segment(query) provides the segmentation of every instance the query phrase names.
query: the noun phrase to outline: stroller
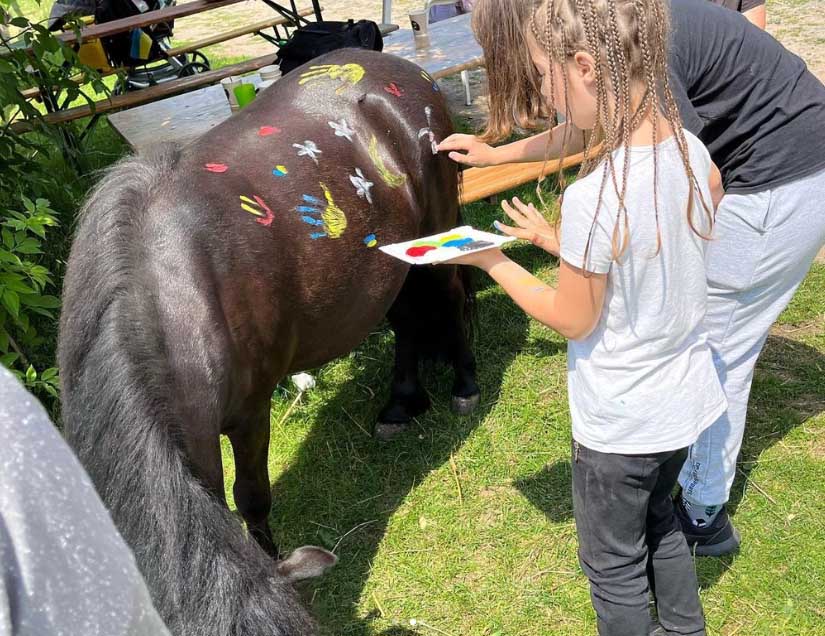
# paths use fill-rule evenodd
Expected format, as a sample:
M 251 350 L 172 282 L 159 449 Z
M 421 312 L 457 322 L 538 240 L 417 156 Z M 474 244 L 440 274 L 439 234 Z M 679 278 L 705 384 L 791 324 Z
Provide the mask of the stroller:
M 78 53 L 80 61 L 104 74 L 114 73 L 119 69 L 125 69 L 125 76 L 115 85 L 115 94 L 143 88 L 182 77 L 210 70 L 210 62 L 202 52 L 195 51 L 169 56 L 166 52 L 171 49 L 170 39 L 173 33 L 174 23 L 170 21 L 144 27 L 102 38 L 86 40 L 80 46 Z M 49 19 L 49 28 L 53 31 L 62 30 L 69 16 L 80 17 L 88 23 L 100 24 L 175 5 L 177 0 L 58 0 L 52 7 Z

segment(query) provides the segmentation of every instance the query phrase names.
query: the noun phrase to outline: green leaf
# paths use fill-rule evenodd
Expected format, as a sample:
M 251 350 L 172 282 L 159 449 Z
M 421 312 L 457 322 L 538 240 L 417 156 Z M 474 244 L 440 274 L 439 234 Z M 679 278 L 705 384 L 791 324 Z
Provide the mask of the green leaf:
M 19 354 L 15 353 L 10 353 L 0 356 L 0 363 L 7 368 L 11 368 L 12 365 L 16 363 L 19 358 Z
M 11 263 L 20 267 L 21 263 L 19 257 L 5 250 L 0 249 L 0 262 L 4 262 Z
M 26 382 L 29 384 L 33 384 L 37 378 L 37 374 L 33 366 L 30 364 L 26 372 Z
M 13 291 L 9 290 L 5 290 L 0 300 L 12 316 L 18 319 L 19 315 L 20 303 L 18 295 Z
M 7 277 L 7 279 L 3 279 L 3 284 L 5 288 L 21 294 L 37 294 L 36 290 L 33 289 L 18 279 Z
M 11 19 L 8 23 L 14 26 L 23 29 L 28 27 L 30 23 L 28 19 L 22 16 L 18 16 Z
M 57 297 L 50 295 L 36 295 L 23 298 L 20 300 L 30 307 L 36 307 L 50 309 L 55 309 L 60 307 L 61 303 Z
M 53 378 L 57 377 L 58 372 L 57 368 L 52 367 L 45 370 L 41 373 L 41 381 L 47 382 Z
M 27 197 L 24 194 L 21 199 L 27 211 L 33 214 L 36 210 L 36 205 Z
M 14 245 L 14 238 L 11 232 L 7 229 L 2 229 L 2 236 L 3 242 L 7 248 L 12 249 Z
M 42 254 L 40 247 L 39 241 L 29 238 L 19 244 L 14 250 L 20 253 L 29 255 L 38 254 Z

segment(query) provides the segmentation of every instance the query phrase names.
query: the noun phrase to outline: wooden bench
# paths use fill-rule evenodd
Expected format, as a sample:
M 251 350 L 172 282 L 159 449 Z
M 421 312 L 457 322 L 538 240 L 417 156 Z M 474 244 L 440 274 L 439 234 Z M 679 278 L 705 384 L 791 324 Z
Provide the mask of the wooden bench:
M 197 41 L 169 49 L 165 52 L 168 57 L 173 57 L 185 53 L 250 34 L 258 33 L 264 29 L 279 26 L 295 26 L 293 21 L 282 16 L 272 17 L 272 18 L 244 26 Z M 298 15 L 302 17 L 312 14 L 315 10 L 311 7 L 307 7 L 298 11 Z
M 158 84 L 141 90 L 114 96 L 94 103 L 75 107 L 45 115 L 42 119 L 47 124 L 60 124 L 88 116 L 94 116 L 139 105 L 213 84 L 232 75 L 240 75 L 251 72 L 274 63 L 277 53 L 272 53 L 236 64 Z M 11 124 L 11 130 L 17 133 L 33 130 L 34 126 L 29 120 L 22 120 Z
M 464 205 L 484 199 L 532 181 L 536 181 L 539 177 L 559 172 L 564 169 L 580 164 L 584 158 L 583 154 L 577 154 L 567 157 L 562 161 L 537 162 L 506 164 L 481 168 L 469 168 L 464 170 L 462 174 L 463 180 L 460 196 L 460 203 Z

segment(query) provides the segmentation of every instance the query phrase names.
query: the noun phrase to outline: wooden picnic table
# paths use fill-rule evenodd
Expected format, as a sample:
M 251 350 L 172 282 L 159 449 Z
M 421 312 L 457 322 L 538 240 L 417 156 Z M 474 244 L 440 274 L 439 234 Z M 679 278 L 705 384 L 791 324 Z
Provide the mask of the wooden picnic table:
M 471 28 L 471 13 L 466 13 L 428 25 L 429 43 L 426 47 L 416 47 L 412 29 L 400 29 L 385 40 L 384 51 L 416 63 L 436 79 L 456 74 L 462 71 L 483 66 L 483 51 L 475 38 Z
M 231 110 L 221 87 L 212 86 L 108 115 L 109 122 L 135 151 L 139 152 L 160 139 L 182 144 L 193 140 L 230 116 Z M 430 46 L 425 49 L 416 49 L 411 29 L 400 29 L 385 39 L 384 51 L 409 60 L 421 66 L 436 79 L 448 76 L 480 65 L 483 61 L 482 51 L 472 34 L 469 14 L 464 14 L 430 25 Z

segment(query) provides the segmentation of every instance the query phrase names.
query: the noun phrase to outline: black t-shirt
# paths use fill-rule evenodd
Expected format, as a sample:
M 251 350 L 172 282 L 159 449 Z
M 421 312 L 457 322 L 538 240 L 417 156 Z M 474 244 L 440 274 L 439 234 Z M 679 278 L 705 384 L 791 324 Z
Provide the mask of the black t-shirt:
M 720 168 L 726 192 L 743 194 L 761 191 L 796 180 L 825 168 L 825 86 L 810 73 L 802 60 L 788 51 L 771 36 L 753 25 L 741 15 L 703 0 L 671 0 L 673 30 L 670 57 L 672 87 L 686 128 L 699 137 L 708 148 L 714 163 Z
M 766 0 L 709 0 L 713 3 L 727 8 L 736 11 L 743 13 L 751 9 L 764 5 Z

